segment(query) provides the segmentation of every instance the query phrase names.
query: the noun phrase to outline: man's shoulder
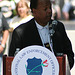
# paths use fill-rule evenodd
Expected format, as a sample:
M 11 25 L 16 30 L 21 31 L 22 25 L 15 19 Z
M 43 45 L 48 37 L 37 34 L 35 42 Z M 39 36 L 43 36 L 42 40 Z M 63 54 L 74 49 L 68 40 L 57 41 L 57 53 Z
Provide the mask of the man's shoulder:
M 56 27 L 56 30 L 60 30 L 65 28 L 65 27 L 62 21 L 58 20 L 51 20 L 51 24 L 52 24 L 55 29 Z
M 63 22 L 59 20 L 57 20 L 58 24 L 62 24 L 63 26 Z

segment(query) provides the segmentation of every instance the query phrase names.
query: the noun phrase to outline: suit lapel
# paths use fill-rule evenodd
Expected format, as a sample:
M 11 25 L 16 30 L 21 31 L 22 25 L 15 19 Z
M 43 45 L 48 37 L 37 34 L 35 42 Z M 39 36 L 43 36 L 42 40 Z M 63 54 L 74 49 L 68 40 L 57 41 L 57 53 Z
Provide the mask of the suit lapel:
M 33 34 L 32 35 L 34 39 L 32 39 L 36 41 L 34 42 L 38 45 L 42 45 L 41 46 L 43 45 L 39 34 L 38 31 L 38 30 L 35 23 L 34 18 L 33 21 L 32 32 Z

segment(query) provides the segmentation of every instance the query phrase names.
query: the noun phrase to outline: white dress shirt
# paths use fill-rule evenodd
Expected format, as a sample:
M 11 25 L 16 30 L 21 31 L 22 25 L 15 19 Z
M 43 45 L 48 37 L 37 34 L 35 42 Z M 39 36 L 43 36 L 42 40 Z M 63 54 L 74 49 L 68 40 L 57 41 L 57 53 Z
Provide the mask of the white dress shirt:
M 44 26 L 44 27 L 40 25 L 35 21 L 38 31 L 40 36 L 44 47 L 46 46 L 44 45 L 45 43 L 49 43 L 50 47 L 52 52 L 54 53 L 52 46 L 52 43 L 49 42 L 53 40 L 49 40 L 52 38 L 50 38 L 49 29 L 49 23 L 46 23 L 48 24 Z
M 48 37 L 49 35 L 49 26 L 48 28 L 49 23 L 45 26 L 44 27 L 40 25 L 35 21 L 36 25 L 38 29 L 39 34 L 43 43 L 49 43 L 49 41 L 50 37 Z M 48 40 L 48 38 L 49 38 L 49 39 Z

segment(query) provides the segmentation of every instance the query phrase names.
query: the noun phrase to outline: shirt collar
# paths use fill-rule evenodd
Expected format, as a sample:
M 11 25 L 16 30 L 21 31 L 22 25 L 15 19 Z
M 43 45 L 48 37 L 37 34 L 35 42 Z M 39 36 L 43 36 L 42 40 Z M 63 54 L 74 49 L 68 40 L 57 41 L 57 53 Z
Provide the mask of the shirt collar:
M 45 28 L 48 29 L 49 22 L 47 23 L 48 24 L 44 26 L 44 27 L 39 24 L 35 21 L 37 28 L 40 29 L 40 30 Z

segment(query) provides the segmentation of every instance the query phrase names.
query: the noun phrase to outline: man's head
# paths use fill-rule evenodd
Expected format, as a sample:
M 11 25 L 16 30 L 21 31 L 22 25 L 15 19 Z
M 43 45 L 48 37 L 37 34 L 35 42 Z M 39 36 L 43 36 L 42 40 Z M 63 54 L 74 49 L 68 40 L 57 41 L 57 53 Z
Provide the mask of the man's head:
M 35 19 L 40 25 L 45 26 L 48 22 L 49 21 L 50 21 L 52 14 L 52 9 L 50 0 L 31 0 L 30 3 L 30 7 Z

